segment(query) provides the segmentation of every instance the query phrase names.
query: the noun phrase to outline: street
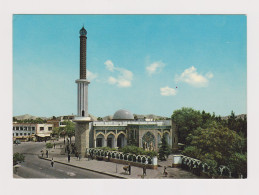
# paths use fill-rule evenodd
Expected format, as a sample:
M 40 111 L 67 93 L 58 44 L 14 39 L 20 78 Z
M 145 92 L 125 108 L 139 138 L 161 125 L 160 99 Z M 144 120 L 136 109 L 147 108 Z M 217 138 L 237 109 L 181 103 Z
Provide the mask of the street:
M 22 166 L 18 168 L 17 175 L 24 178 L 101 178 L 103 179 L 108 178 L 110 179 L 115 178 L 114 177 L 85 170 L 78 168 L 72 167 L 65 165 L 57 163 L 54 163 L 54 167 L 51 167 L 50 161 L 42 160 L 44 159 L 39 159 L 38 156 L 40 154 L 40 150 L 45 146 L 45 142 L 24 142 L 18 145 L 13 145 L 13 153 L 17 152 L 22 153 L 25 155 L 25 162 L 19 163 Z

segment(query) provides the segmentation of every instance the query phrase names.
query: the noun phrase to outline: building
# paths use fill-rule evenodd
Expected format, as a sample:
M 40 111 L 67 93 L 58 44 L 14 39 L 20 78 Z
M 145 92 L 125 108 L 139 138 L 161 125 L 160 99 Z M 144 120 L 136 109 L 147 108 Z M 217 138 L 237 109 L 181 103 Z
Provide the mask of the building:
M 35 138 L 36 131 L 37 127 L 37 124 L 25 123 L 13 123 L 13 139 L 16 140 L 18 139 L 23 141 L 34 140 Z
M 176 134 L 176 127 L 171 120 L 155 121 L 135 120 L 133 114 L 126 110 L 121 109 L 116 112 L 113 116 L 113 121 L 95 121 L 90 123 L 90 147 L 109 147 L 113 148 L 118 147 L 122 147 L 128 145 L 134 145 L 143 148 L 147 150 L 153 150 L 157 151 L 163 135 L 165 136 L 168 144 L 177 149 L 177 144 L 178 140 Z
M 50 139 L 54 124 L 43 124 L 25 123 L 13 123 L 13 139 L 16 140 L 18 139 L 22 141 L 30 141 L 34 140 L 39 141 L 44 141 Z
M 171 145 L 173 149 L 177 150 L 178 143 L 177 130 L 176 126 L 171 120 L 155 121 L 143 119 L 137 120 L 132 114 L 132 113 L 126 110 L 118 110 L 113 116 L 112 121 L 93 121 L 88 115 L 88 86 L 90 83 L 87 79 L 86 56 L 87 32 L 83 26 L 79 32 L 80 34 L 80 79 L 76 80 L 77 86 L 77 116 L 73 119 L 76 124 L 75 137 L 75 141 L 76 147 L 81 154 L 85 154 L 87 148 L 102 147 L 107 146 L 112 148 L 117 147 L 122 147 L 128 145 L 133 145 L 149 150 L 156 151 L 158 150 L 158 146 L 163 135 L 166 136 L 167 142 Z
M 36 127 L 36 140 L 39 141 L 45 141 L 50 139 L 51 137 L 52 132 L 54 125 L 52 124 L 37 124 Z

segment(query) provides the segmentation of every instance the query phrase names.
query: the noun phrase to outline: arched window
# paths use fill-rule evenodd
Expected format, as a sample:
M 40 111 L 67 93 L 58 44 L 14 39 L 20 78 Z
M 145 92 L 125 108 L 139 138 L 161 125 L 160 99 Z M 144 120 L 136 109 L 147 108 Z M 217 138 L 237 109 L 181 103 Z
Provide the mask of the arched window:
M 82 109 L 82 115 L 84 118 L 85 113 L 84 109 L 83 111 Z

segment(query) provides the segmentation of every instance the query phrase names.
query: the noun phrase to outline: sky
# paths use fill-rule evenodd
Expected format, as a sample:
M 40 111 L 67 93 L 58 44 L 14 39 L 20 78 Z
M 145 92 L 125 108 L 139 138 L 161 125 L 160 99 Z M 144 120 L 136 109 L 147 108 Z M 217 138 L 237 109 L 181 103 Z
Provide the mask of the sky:
M 126 109 L 135 114 L 152 114 L 170 117 L 174 111 L 183 107 L 189 107 L 223 116 L 229 115 L 232 110 L 237 114 L 247 114 L 247 19 L 245 15 L 13 15 L 13 115 L 32 114 L 30 115 L 50 117 L 77 113 L 77 87 L 75 80 L 79 79 L 79 30 L 84 26 L 87 31 L 87 77 L 90 82 L 89 89 L 89 113 L 95 116 L 102 116 L 113 115 L 118 109 Z

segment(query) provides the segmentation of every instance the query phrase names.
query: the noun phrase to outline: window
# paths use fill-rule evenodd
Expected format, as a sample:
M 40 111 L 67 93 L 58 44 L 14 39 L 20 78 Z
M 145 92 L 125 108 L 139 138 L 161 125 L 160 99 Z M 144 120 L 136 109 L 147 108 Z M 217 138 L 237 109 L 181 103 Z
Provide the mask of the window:
M 16 130 L 19 130 L 19 128 L 20 127 L 16 126 Z
M 44 127 L 40 127 L 40 130 L 44 130 Z
M 17 136 L 20 134 L 16 133 L 16 137 Z
M 25 136 L 28 134 L 24 133 L 24 137 Z
M 13 135 L 14 137 L 14 132 Z
M 27 127 L 24 127 L 24 130 L 27 130 Z
M 31 129 L 31 127 L 28 127 L 29 132 Z
M 51 131 L 52 129 L 52 127 L 48 127 L 48 130 Z
M 21 125 L 20 130 L 23 130 L 23 127 Z
M 27 134 L 30 135 L 30 133 Z
M 15 127 L 13 127 L 13 130 L 15 130 Z
M 35 127 L 32 127 L 33 132 L 35 129 Z
M 20 137 L 21 136 L 24 134 L 20 133 Z

